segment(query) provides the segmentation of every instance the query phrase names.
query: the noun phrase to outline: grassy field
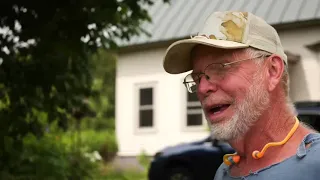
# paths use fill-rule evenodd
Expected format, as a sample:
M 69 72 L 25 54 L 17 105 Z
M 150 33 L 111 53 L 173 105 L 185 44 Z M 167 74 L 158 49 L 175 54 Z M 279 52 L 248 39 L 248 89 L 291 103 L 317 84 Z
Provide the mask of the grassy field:
M 94 179 L 105 180 L 147 180 L 147 173 L 145 172 L 140 172 L 132 170 L 120 171 L 115 170 L 112 166 L 108 165 L 103 165 L 101 169 L 101 173 L 97 175 L 98 176 Z

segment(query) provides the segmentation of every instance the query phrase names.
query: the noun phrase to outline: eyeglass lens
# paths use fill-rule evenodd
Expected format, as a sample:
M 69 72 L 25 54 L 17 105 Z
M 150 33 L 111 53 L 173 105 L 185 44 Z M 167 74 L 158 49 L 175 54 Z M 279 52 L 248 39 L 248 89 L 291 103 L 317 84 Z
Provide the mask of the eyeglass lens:
M 207 80 L 212 83 L 217 80 L 218 81 L 222 79 L 224 77 L 226 68 L 221 64 L 212 64 L 207 67 L 206 68 L 204 73 L 192 73 L 186 76 L 185 80 L 187 89 L 190 93 L 196 92 L 198 84 L 199 84 L 202 77 L 203 76 L 205 76 L 206 80 Z

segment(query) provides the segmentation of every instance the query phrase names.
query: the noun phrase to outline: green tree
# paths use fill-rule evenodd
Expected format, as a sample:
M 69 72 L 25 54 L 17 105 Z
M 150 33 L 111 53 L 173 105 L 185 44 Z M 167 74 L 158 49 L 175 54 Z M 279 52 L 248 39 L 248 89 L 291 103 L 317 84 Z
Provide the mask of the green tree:
M 100 49 L 110 49 L 118 47 L 115 41 L 129 39 L 134 35 L 146 33 L 141 27 L 142 22 L 151 20 L 146 9 L 153 4 L 153 0 L 87 0 L 77 1 L 67 0 L 45 1 L 36 0 L 32 1 L 4 1 L 0 3 L 0 111 L 0 131 L 2 146 L 0 153 L 0 168 L 15 168 L 14 158 L 18 159 L 23 147 L 22 142 L 24 136 L 31 133 L 38 137 L 42 136 L 48 123 L 58 121 L 61 127 L 68 128 L 67 123 L 71 118 L 80 119 L 89 114 L 89 107 L 85 100 L 93 96 L 95 91 L 92 87 L 93 80 L 88 57 L 95 53 Z M 112 104 L 115 97 L 109 97 L 108 103 Z M 102 65 L 108 67 L 108 63 Z
M 95 117 L 86 117 L 83 121 L 83 128 L 86 128 L 98 130 L 103 130 L 107 129 L 112 131 L 115 127 L 114 116 L 115 118 L 115 87 L 116 65 L 116 57 L 111 51 L 107 51 L 103 49 L 98 49 L 98 51 L 90 57 L 91 70 L 92 78 L 93 76 L 92 88 L 95 93 L 91 97 L 87 99 L 90 109 L 95 110 Z

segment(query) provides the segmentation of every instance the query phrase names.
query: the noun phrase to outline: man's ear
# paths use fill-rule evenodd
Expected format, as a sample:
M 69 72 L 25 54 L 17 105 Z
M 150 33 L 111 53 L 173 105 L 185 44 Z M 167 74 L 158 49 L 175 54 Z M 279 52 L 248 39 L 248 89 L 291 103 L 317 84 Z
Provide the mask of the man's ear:
M 269 91 L 273 91 L 279 83 L 281 80 L 282 75 L 284 71 L 285 66 L 283 60 L 277 55 L 272 54 L 268 59 L 268 79 L 269 79 L 268 88 Z

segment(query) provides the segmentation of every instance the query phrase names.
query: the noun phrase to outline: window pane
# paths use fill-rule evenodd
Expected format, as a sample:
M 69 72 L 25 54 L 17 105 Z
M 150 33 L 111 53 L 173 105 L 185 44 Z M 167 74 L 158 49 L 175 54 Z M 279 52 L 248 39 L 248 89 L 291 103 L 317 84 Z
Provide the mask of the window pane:
M 153 101 L 153 89 L 151 88 L 143 88 L 145 89 L 140 89 L 140 105 L 152 105 Z
M 153 110 L 140 110 L 140 117 L 139 126 L 142 127 L 152 127 L 153 125 Z
M 188 93 L 187 92 L 188 96 L 187 100 L 188 98 L 188 102 L 193 101 L 199 101 L 196 93 Z
M 187 126 L 197 126 L 202 125 L 202 114 L 188 114 L 187 117 Z

